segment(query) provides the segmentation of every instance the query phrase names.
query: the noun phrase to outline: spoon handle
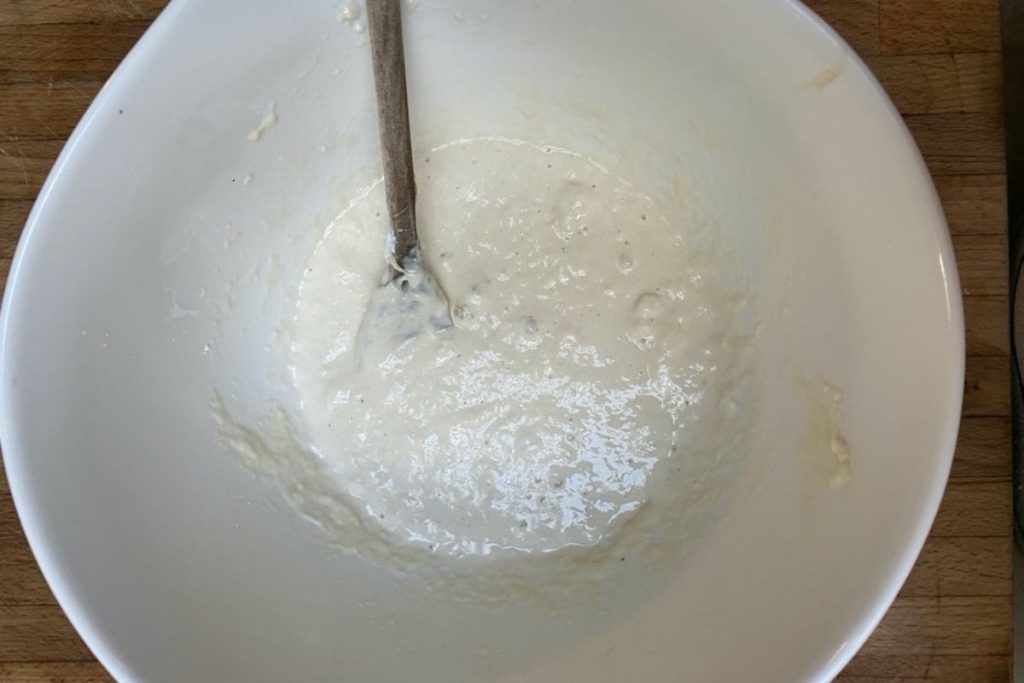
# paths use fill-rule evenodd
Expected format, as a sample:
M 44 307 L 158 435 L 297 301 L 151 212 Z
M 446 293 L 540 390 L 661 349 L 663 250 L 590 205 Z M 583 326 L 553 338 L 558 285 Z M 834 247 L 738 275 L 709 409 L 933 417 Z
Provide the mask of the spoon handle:
M 415 206 L 416 191 L 411 147 L 401 15 L 401 0 L 366 0 L 367 19 L 370 37 L 378 114 L 378 123 L 388 209 L 394 240 L 394 263 L 400 265 L 417 245 Z

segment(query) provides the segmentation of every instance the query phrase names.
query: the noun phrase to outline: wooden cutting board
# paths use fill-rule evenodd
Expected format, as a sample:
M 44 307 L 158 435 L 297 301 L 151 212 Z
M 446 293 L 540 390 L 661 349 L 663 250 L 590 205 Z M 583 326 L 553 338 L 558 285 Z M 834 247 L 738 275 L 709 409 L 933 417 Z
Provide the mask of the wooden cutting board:
M 926 157 L 947 210 L 965 292 L 968 362 L 960 441 L 948 490 L 928 542 L 912 574 L 880 627 L 841 677 L 843 681 L 941 681 L 971 683 L 1008 681 L 1011 649 L 1011 505 L 1005 194 L 998 0 L 813 0 L 810 5 L 827 19 L 867 61 L 891 94 Z M 71 130 L 102 83 L 164 5 L 164 0 L 0 0 L 0 277 L 5 279 L 20 231 L 41 183 Z M 0 473 L 0 681 L 110 681 L 72 629 L 38 571 L 16 518 L 6 481 Z

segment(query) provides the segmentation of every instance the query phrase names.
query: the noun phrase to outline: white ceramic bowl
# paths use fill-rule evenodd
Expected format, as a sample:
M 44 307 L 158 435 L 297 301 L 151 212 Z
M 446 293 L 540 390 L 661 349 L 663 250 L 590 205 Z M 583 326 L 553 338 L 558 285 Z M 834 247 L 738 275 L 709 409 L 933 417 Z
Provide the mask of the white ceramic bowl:
M 317 233 L 337 210 L 350 177 L 375 170 L 376 137 L 366 35 L 338 20 L 331 0 L 174 0 L 104 88 L 61 155 L 30 217 L 8 283 L 2 321 L 2 439 L 10 484 L 29 540 L 50 585 L 81 635 L 111 672 L 123 681 L 436 680 L 591 680 L 795 681 L 829 679 L 852 656 L 888 607 L 922 546 L 946 482 L 957 429 L 963 373 L 963 325 L 955 263 L 940 206 L 918 151 L 888 99 L 849 48 L 807 10 L 791 0 L 520 2 L 423 0 L 406 8 L 411 94 L 420 146 L 465 136 L 498 134 L 563 145 L 647 174 L 688 173 L 722 223 L 742 229 L 766 323 L 761 339 L 766 392 L 757 453 L 728 509 L 656 595 L 591 627 L 529 608 L 491 609 L 407 596 L 387 577 L 333 547 L 287 505 L 273 483 L 250 476 L 219 446 L 208 408 L 214 387 L 259 410 L 280 379 L 274 323 L 287 314 L 288 293 Z M 836 492 L 827 475 L 799 455 L 810 417 L 800 385 L 826 381 L 843 390 L 843 429 L 852 449 L 852 479 Z M 256 143 L 245 140 L 273 102 L 278 120 Z M 629 155 L 634 143 L 654 151 Z

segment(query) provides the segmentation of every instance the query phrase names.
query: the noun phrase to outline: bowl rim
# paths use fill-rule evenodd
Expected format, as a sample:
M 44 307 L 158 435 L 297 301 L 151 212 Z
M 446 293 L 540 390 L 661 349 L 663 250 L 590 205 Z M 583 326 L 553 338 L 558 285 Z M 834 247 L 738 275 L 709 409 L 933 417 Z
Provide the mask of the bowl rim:
M 934 467 L 921 475 L 930 475 L 927 494 L 920 499 L 917 522 L 901 555 L 891 560 L 888 580 L 876 596 L 872 606 L 859 621 L 850 625 L 849 637 L 817 673 L 814 680 L 830 681 L 840 674 L 864 645 L 886 615 L 917 562 L 929 535 L 945 493 L 953 463 L 962 415 L 963 396 L 966 368 L 966 346 L 963 295 L 955 253 L 946 215 L 932 175 L 917 143 L 892 99 L 862 58 L 825 20 L 799 0 L 782 0 L 840 47 L 845 57 L 878 102 L 884 105 L 888 118 L 899 134 L 903 144 L 912 154 L 912 163 L 917 174 L 926 180 L 931 198 L 929 202 L 937 218 L 934 230 L 939 248 L 939 260 L 945 292 L 955 363 L 949 370 L 951 393 L 946 398 L 945 433 L 937 440 L 943 445 L 937 450 Z

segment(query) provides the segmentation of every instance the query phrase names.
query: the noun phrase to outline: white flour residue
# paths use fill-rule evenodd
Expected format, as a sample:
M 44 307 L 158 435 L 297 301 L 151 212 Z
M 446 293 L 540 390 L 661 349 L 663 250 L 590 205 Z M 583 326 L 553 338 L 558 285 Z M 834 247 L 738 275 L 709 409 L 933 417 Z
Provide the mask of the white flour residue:
M 821 381 L 817 387 L 800 383 L 807 400 L 808 414 L 808 430 L 802 445 L 802 456 L 817 469 L 823 469 L 828 478 L 828 485 L 832 491 L 839 491 L 846 487 L 851 479 L 852 473 L 850 446 L 844 434 L 842 419 L 842 412 L 845 400 L 842 392 L 829 382 Z
M 337 8 L 336 16 L 338 21 L 348 24 L 355 33 L 362 33 L 366 30 L 366 26 L 360 19 L 362 12 L 361 6 L 356 2 L 348 2 Z
M 805 87 L 821 90 L 835 81 L 842 73 L 845 67 L 847 59 L 845 55 L 841 55 L 836 62 L 805 83 Z
M 276 103 L 272 102 L 256 127 L 248 132 L 246 138 L 250 142 L 256 142 L 260 141 L 265 133 L 278 123 L 278 115 L 276 111 Z

